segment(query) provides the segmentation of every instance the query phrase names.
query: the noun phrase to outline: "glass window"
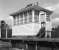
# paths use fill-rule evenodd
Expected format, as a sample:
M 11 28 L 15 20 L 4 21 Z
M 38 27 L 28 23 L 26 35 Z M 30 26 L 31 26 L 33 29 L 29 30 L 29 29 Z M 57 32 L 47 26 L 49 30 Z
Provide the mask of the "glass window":
M 32 11 L 31 10 L 27 13 L 30 13 L 28 14 L 29 16 L 29 20 L 28 18 L 29 22 L 32 22 Z
M 46 20 L 49 21 L 50 21 L 50 19 L 49 15 L 47 15 Z
M 45 21 L 45 14 L 40 14 L 40 21 L 43 22 Z
M 15 19 L 15 23 L 17 26 L 18 22 L 18 19 L 16 15 Z
M 16 18 L 14 16 L 14 25 L 16 25 Z
M 23 14 L 21 12 L 20 17 L 20 24 L 23 24 Z
M 27 23 L 27 12 L 25 12 L 24 15 L 24 23 Z
M 32 22 L 32 15 L 30 15 L 29 18 L 29 22 Z
M 32 10 L 30 10 L 28 11 L 29 15 L 32 15 Z
M 39 22 L 39 16 L 35 15 L 34 18 L 34 22 Z
M 19 25 L 21 22 L 21 16 L 19 14 Z
M 17 17 L 17 24 L 19 24 L 19 14 Z
M 35 11 L 35 15 L 39 16 L 39 11 Z
M 39 22 L 39 11 L 35 11 L 34 22 Z

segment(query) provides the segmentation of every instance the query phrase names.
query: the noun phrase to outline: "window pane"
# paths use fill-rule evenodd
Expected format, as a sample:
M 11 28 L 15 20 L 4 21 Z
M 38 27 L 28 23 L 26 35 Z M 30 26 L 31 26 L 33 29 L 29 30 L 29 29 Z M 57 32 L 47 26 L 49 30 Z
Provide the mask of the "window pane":
M 29 18 L 29 22 L 32 22 L 32 15 L 30 15 Z
M 46 18 L 47 21 L 50 21 L 50 17 L 48 15 Z
M 23 14 L 20 14 L 20 24 L 23 24 Z
M 29 15 L 32 15 L 32 10 L 30 10 L 28 11 Z
M 35 15 L 34 20 L 34 22 L 39 22 L 39 16 Z
M 24 23 L 27 23 L 27 15 L 24 20 Z
M 30 9 L 29 14 L 29 20 L 28 18 L 29 22 L 32 22 L 32 11 Z
M 16 15 L 15 22 L 17 26 L 18 23 L 18 19 Z
M 14 25 L 16 25 L 16 18 L 14 16 Z
M 38 15 L 39 17 L 39 11 L 35 11 L 35 15 Z
M 39 22 L 39 11 L 35 11 L 34 22 Z
M 27 12 L 25 12 L 24 15 L 24 23 L 27 23 Z
M 43 22 L 45 21 L 45 15 L 42 15 L 41 13 L 40 17 L 40 21 Z

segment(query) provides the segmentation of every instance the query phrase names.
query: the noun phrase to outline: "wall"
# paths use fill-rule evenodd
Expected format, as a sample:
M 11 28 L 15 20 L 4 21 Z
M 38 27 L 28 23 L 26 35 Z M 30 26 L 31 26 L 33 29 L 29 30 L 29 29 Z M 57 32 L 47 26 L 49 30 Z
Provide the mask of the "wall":
M 19 35 L 25 36 L 23 35 L 27 36 L 30 35 L 28 36 L 33 35 L 37 35 L 37 34 L 39 31 L 41 27 L 41 25 L 37 23 L 28 23 L 30 24 L 26 24 L 22 25 L 24 24 L 20 25 L 16 25 L 12 27 L 12 36 L 16 35 L 17 36 L 21 36 Z

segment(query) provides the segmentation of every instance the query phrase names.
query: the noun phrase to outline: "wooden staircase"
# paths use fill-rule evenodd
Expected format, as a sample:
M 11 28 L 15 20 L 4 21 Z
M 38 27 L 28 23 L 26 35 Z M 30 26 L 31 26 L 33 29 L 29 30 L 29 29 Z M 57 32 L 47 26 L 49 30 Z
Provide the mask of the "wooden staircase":
M 37 35 L 35 36 L 41 38 L 45 37 L 45 27 L 42 27 L 39 31 Z

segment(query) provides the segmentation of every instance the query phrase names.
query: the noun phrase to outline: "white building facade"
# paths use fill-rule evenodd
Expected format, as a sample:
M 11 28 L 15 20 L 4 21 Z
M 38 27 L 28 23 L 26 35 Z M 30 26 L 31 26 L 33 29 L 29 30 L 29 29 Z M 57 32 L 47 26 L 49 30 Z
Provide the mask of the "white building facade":
M 33 5 L 29 4 L 28 6 L 27 4 L 27 8 L 26 6 L 23 10 L 22 8 L 19 12 L 17 12 L 10 15 L 13 16 L 14 20 L 14 24 L 12 28 L 12 36 L 33 36 L 37 35 L 37 34 L 40 30 L 42 26 L 41 25 L 42 22 L 46 23 L 44 24 L 46 25 L 48 21 L 50 24 L 50 13 L 51 15 L 52 11 L 47 10 L 43 8 L 38 5 Z M 47 26 L 45 26 L 45 27 L 46 27 Z

